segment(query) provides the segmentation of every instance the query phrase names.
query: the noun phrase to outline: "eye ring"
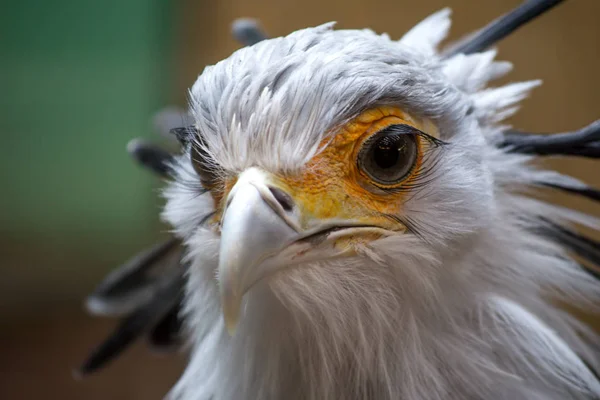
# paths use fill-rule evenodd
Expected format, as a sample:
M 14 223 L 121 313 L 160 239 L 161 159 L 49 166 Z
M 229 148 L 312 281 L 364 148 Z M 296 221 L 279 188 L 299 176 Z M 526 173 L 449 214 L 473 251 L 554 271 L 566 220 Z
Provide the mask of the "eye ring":
M 419 156 L 419 147 L 415 133 L 415 128 L 402 124 L 394 124 L 383 129 L 374 134 L 363 143 L 357 158 L 358 169 L 378 186 L 387 187 L 394 186 L 405 180 L 411 173 L 417 164 Z

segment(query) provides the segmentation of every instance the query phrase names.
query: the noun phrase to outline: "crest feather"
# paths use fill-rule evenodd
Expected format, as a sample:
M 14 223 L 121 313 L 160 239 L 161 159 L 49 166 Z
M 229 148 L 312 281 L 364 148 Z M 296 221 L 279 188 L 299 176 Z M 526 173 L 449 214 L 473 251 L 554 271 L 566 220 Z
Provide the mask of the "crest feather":
M 442 71 L 454 85 L 461 90 L 467 93 L 473 93 L 483 89 L 488 82 L 501 77 L 512 71 L 512 64 L 509 62 L 498 62 L 493 60 L 497 54 L 496 49 L 471 55 L 459 54 L 446 61 Z
M 479 92 L 473 95 L 473 99 L 478 119 L 483 122 L 492 123 L 497 123 L 513 115 L 518 109 L 517 104 L 527 96 L 531 90 L 541 84 L 541 80 L 533 80 L 529 81 L 515 83 L 496 88 L 487 89 Z
M 445 8 L 426 18 L 411 29 L 399 40 L 399 44 L 419 50 L 429 55 L 435 55 L 438 46 L 446 37 L 451 25 L 451 21 L 450 17 L 451 13 L 451 8 Z

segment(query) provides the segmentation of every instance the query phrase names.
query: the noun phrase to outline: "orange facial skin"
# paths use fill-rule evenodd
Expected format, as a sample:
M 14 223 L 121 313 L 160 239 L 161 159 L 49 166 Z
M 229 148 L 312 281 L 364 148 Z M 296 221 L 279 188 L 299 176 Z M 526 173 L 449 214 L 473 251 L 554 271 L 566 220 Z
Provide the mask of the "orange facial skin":
M 387 191 L 384 189 L 400 189 L 404 186 L 408 186 L 418 177 L 422 169 L 424 152 L 430 144 L 427 139 L 419 136 L 415 137 L 418 149 L 417 160 L 409 175 L 399 183 L 388 187 L 375 183 L 358 167 L 357 158 L 362 146 L 368 138 L 392 124 L 404 124 L 412 126 L 434 137 L 438 137 L 437 128 L 430 122 L 415 118 L 397 108 L 391 107 L 379 107 L 364 112 L 352 120 L 332 136 L 325 138 L 321 144 L 323 149 L 308 163 L 299 175 L 291 176 L 270 175 L 271 184 L 283 190 L 293 198 L 300 211 L 302 228 L 309 229 L 318 221 L 344 221 L 378 227 L 392 231 L 403 231 L 407 228 L 395 220 L 384 215 L 399 215 L 404 201 L 409 192 L 402 190 Z M 217 193 L 212 191 L 218 210 L 222 209 L 222 201 L 236 181 L 229 178 L 223 185 L 225 189 Z M 215 223 L 220 217 L 220 211 L 215 217 Z

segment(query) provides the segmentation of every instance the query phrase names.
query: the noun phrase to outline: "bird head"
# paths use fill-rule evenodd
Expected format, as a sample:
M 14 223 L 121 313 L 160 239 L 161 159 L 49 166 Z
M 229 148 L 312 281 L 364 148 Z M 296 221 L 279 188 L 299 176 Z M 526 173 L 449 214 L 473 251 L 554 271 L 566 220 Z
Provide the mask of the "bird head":
M 191 111 L 195 123 L 184 139 L 187 149 L 176 166 L 177 178 L 167 192 L 166 219 L 188 240 L 191 255 L 200 255 L 197 267 L 215 270 L 225 324 L 232 333 L 240 318 L 244 295 L 260 282 L 271 283 L 282 297 L 294 290 L 282 284 L 307 286 L 301 275 L 321 272 L 329 287 L 346 287 L 354 275 L 346 270 L 365 263 L 372 269 L 386 270 L 408 259 L 419 259 L 431 270 L 418 272 L 421 277 L 434 275 L 442 255 L 451 254 L 495 223 L 493 171 L 487 156 L 493 151 L 488 142 L 494 128 L 484 117 L 511 105 L 536 83 L 522 84 L 492 96 L 493 104 L 480 104 L 474 91 L 510 69 L 509 64 L 493 62 L 494 51 L 460 59 L 479 74 L 474 76 L 435 56 L 435 48 L 449 26 L 447 9 L 424 21 L 398 42 L 368 30 L 333 30 L 331 24 L 298 31 L 286 37 L 268 40 L 242 49 L 202 73 L 190 91 Z M 405 284 L 415 285 L 415 278 L 404 277 Z M 213 260 L 206 260 L 206 254 L 217 255 Z

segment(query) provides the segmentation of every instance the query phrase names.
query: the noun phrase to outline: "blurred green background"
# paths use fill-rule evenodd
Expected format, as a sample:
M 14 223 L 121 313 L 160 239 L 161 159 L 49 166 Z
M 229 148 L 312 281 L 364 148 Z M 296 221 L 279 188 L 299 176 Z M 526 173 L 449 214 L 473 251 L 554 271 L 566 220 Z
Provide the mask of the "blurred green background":
M 72 379 L 71 370 L 112 327 L 113 321 L 89 318 L 82 310 L 82 299 L 110 269 L 163 235 L 168 228 L 159 221 L 161 182 L 133 163 L 124 150 L 129 139 L 141 136 L 161 141 L 152 128 L 151 117 L 162 108 L 171 105 L 185 106 L 186 92 L 205 65 L 219 61 L 239 46 L 229 35 L 229 24 L 236 17 L 259 17 L 269 34 L 278 36 L 303 27 L 338 20 L 338 28 L 371 28 L 397 38 L 419 20 L 446 5 L 453 9 L 452 39 L 456 39 L 519 4 L 521 0 L 424 0 L 416 3 L 404 0 L 292 0 L 171 1 L 163 0 L 57 0 L 53 1 L 3 0 L 0 15 L 0 177 L 0 273 L 0 399 L 44 398 L 59 399 L 160 399 L 177 378 L 184 361 L 182 356 L 157 357 L 147 353 L 142 343 L 99 374 L 79 383 Z M 571 0 L 499 44 L 500 58 L 514 62 L 516 69 L 505 81 L 541 78 L 545 82 L 524 105 L 524 110 L 511 121 L 520 128 L 538 131 L 563 131 L 583 126 L 600 116 L 600 27 L 597 21 L 600 5 L 597 0 Z M 590 161 L 563 160 L 551 164 L 600 187 L 599 168 Z M 562 195 L 557 201 L 599 215 L 598 205 Z
M 157 238 L 166 227 L 159 224 L 158 214 L 161 203 L 156 190 L 161 182 L 131 162 L 124 147 L 132 137 L 153 136 L 151 116 L 170 101 L 169 94 L 173 89 L 174 28 L 177 4 L 163 0 L 109 0 L 103 1 L 59 0 L 52 1 L 10 0 L 3 2 L 0 14 L 0 87 L 2 91 L 0 122 L 0 168 L 3 172 L 0 201 L 1 254 L 0 311 L 4 327 L 1 334 L 4 368 L 0 373 L 0 398 L 32 398 L 42 396 L 52 398 L 106 398 L 110 392 L 90 389 L 87 382 L 75 385 L 70 372 L 109 325 L 87 320 L 81 310 L 82 299 L 108 270 Z M 163 387 L 152 392 L 150 384 L 146 397 L 163 393 Z M 91 337 L 89 324 L 101 332 Z M 80 344 L 70 355 L 69 345 Z M 121 392 L 130 384 L 126 382 L 116 393 Z M 46 392 L 54 386 L 57 393 Z
M 155 111 L 164 105 L 171 82 L 172 4 L 162 0 L 92 1 L 61 0 L 49 2 L 12 0 L 0 17 L 0 35 L 3 39 L 0 69 L 3 90 L 1 129 L 3 141 L 0 152 L 1 168 L 7 173 L 0 205 L 0 225 L 16 243 L 8 247 L 11 279 L 1 280 L 0 301 L 4 307 L 23 302 L 9 289 L 19 282 L 29 282 L 19 294 L 25 297 L 46 294 L 50 303 L 56 300 L 57 284 L 66 290 L 73 284 L 65 279 L 68 273 L 78 274 L 91 263 L 99 266 L 116 261 L 134 246 L 146 242 L 157 229 L 158 200 L 150 196 L 153 185 L 152 177 L 132 164 L 123 148 L 129 138 L 151 134 L 150 119 Z M 39 257 L 33 266 L 26 262 L 30 257 Z M 71 262 L 78 254 L 81 258 L 76 265 Z

